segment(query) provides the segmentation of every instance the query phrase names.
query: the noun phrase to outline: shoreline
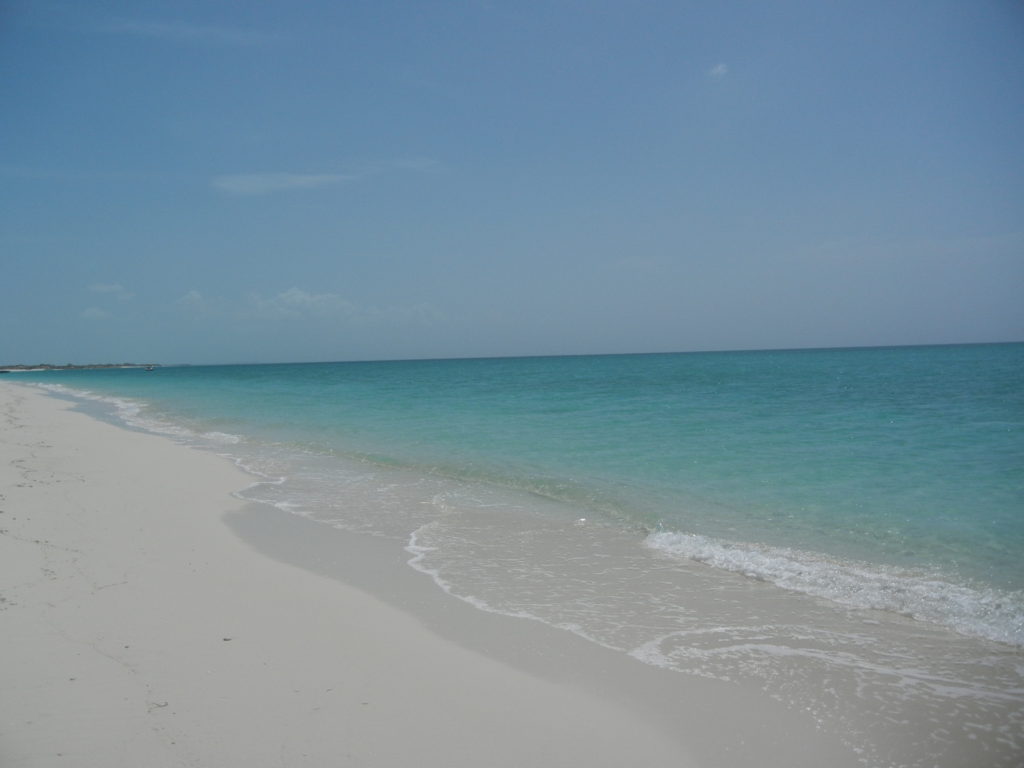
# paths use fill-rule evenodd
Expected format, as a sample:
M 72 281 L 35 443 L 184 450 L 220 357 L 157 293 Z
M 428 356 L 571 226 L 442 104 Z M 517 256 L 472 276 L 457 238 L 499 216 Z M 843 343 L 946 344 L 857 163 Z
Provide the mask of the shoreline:
M 0 678 L 0 752 L 7 766 L 241 764 L 502 766 L 506 765 L 843 766 L 859 762 L 835 737 L 818 730 L 811 716 L 785 710 L 758 689 L 662 671 L 537 622 L 482 612 L 448 596 L 407 565 L 408 555 L 393 543 L 331 528 L 231 496 L 253 480 L 226 459 L 160 437 L 115 427 L 73 410 L 68 402 L 4 381 L 0 385 L 2 479 L 0 629 L 8 662 Z

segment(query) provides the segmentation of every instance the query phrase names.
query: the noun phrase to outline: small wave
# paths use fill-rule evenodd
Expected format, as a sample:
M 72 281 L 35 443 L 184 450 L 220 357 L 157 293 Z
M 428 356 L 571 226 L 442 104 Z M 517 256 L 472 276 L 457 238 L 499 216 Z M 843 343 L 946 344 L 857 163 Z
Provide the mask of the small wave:
M 129 426 L 145 431 L 154 432 L 181 438 L 195 436 L 194 432 L 160 419 L 144 415 L 144 405 L 140 402 L 126 398 L 98 394 L 89 390 L 71 388 L 60 384 L 37 384 L 39 388 L 67 398 L 96 402 L 111 406 L 116 417 Z
M 424 561 L 428 555 L 437 549 L 420 543 L 419 538 L 421 533 L 437 526 L 438 522 L 434 521 L 411 533 L 405 549 L 413 557 L 406 563 L 414 569 L 430 577 L 438 587 L 448 594 L 470 604 L 480 610 L 487 612 L 541 621 L 538 617 L 528 613 L 519 611 L 504 611 L 493 607 L 482 599 L 469 595 L 461 594 L 453 588 L 452 584 L 442 577 L 440 569 L 428 567 Z
M 433 521 L 412 532 L 404 549 L 413 556 L 406 563 L 415 570 L 430 577 L 443 592 L 484 612 L 533 621 L 561 630 L 569 632 L 597 645 L 612 650 L 620 651 L 624 649 L 604 641 L 575 621 L 553 621 L 531 612 L 523 610 L 500 608 L 479 597 L 467 594 L 443 577 L 441 569 L 429 566 L 425 561 L 438 548 L 421 542 L 420 536 L 438 527 L 439 521 Z
M 224 446 L 235 446 L 248 442 L 242 436 L 220 431 L 199 432 L 146 413 L 145 403 L 125 398 L 98 394 L 90 390 L 73 388 L 58 384 L 40 383 L 38 387 L 55 395 L 73 400 L 97 402 L 112 408 L 113 416 L 127 426 L 145 432 L 161 435 L 190 446 L 217 449 Z M 244 472 L 257 478 L 252 484 L 233 494 L 238 498 L 248 501 L 268 504 L 293 514 L 299 514 L 299 505 L 286 500 L 263 498 L 257 489 L 273 486 L 281 486 L 288 480 L 287 476 L 269 472 L 251 457 L 218 450 L 219 455 L 231 461 Z
M 803 551 L 715 540 L 701 535 L 662 531 L 650 534 L 644 542 L 650 548 L 672 556 L 681 557 L 771 583 L 783 588 L 830 600 L 853 608 L 891 611 L 919 620 L 943 625 L 959 633 L 1024 647 L 1024 593 L 955 584 L 938 577 L 888 566 L 838 560 Z
M 100 403 L 112 407 L 115 416 L 125 424 L 136 429 L 172 437 L 183 441 L 231 445 L 242 443 L 243 438 L 239 435 L 218 431 L 198 432 L 147 413 L 145 405 L 141 402 L 127 398 L 98 394 L 89 390 L 72 388 L 59 384 L 41 384 L 36 385 L 42 389 L 63 397 Z
M 234 434 L 217 431 L 212 431 L 208 432 L 205 432 L 200 435 L 203 438 L 212 442 L 235 445 L 242 441 L 242 437 Z

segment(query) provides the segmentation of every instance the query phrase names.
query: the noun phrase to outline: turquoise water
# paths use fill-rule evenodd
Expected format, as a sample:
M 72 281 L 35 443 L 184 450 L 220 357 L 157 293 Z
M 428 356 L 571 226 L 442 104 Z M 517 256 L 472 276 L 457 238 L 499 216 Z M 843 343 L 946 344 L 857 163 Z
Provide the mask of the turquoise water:
M 654 355 L 163 368 L 156 371 L 85 371 L 47 374 L 46 381 L 145 401 L 152 413 L 202 432 L 215 431 L 279 442 L 524 490 L 580 505 L 592 515 L 656 529 L 797 549 L 896 566 L 937 570 L 953 578 L 1017 591 L 1024 585 L 1024 345 L 972 346 Z
M 1024 744 L 1024 459 L 1024 344 L 936 347 L 197 367 L 18 374 L 101 416 L 227 455 L 253 474 L 254 483 L 240 495 L 348 531 L 391 539 L 409 553 L 408 563 L 450 594 L 481 609 L 541 621 L 662 668 L 755 685 L 843 736 L 868 765 L 1016 765 Z

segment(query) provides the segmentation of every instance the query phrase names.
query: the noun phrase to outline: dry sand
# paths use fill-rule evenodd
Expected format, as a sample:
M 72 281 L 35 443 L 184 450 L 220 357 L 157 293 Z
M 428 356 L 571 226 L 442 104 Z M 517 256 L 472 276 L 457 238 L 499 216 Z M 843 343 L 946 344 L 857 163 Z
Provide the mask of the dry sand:
M 2 382 L 0 394 L 0 765 L 9 768 L 56 766 L 402 766 L 841 766 L 858 764 L 834 737 L 819 733 L 809 717 L 782 709 L 757 690 L 668 673 L 538 623 L 480 612 L 441 592 L 406 565 L 400 548 L 237 500 L 232 494 L 253 481 L 226 459 L 153 436 L 105 424 L 27 386 Z

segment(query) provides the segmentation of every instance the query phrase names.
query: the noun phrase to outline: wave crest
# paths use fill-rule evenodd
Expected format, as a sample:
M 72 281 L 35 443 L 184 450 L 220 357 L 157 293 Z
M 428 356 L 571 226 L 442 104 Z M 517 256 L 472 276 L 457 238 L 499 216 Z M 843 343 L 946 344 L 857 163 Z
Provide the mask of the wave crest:
M 891 611 L 920 620 L 943 625 L 960 633 L 1024 647 L 1024 593 L 956 584 L 935 576 L 893 567 L 830 558 L 809 552 L 751 544 L 722 541 L 699 535 L 666 531 L 651 533 L 644 542 L 647 546 L 664 554 L 688 559 L 771 583 L 783 588 L 830 600 L 853 608 Z

